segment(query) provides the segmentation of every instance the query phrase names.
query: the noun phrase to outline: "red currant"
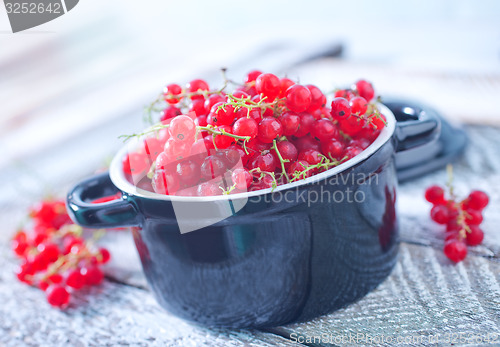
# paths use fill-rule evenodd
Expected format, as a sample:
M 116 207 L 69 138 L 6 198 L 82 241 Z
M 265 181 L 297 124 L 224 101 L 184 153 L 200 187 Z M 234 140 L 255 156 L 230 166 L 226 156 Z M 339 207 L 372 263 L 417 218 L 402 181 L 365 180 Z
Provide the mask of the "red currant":
M 326 97 L 321 91 L 319 88 L 313 85 L 306 85 L 306 86 L 309 90 L 311 93 L 311 97 L 312 97 L 310 105 L 307 111 L 311 113 L 324 107 L 326 103 Z
M 191 93 L 200 93 L 204 91 L 208 91 L 209 87 L 207 83 L 203 80 L 199 79 L 194 79 L 196 80 L 193 80 L 187 84 L 187 90 Z M 204 99 L 204 97 L 201 93 L 200 95 L 192 95 L 191 98 L 192 100 L 199 99 Z
M 258 154 L 251 158 L 248 164 L 249 168 L 251 169 L 260 168 L 261 171 L 270 172 L 274 172 L 277 166 L 277 162 L 276 162 L 275 158 L 271 152 L 267 152 L 267 153 Z
M 342 97 L 338 97 L 334 98 L 331 104 L 331 116 L 337 119 L 346 118 L 350 116 L 351 114 L 351 108 L 348 100 Z
M 211 122 L 208 124 L 219 125 L 230 125 L 233 123 L 235 116 L 234 106 L 220 102 L 215 104 L 212 108 L 210 112 L 211 118 Z
M 169 129 L 172 139 L 179 142 L 190 142 L 190 143 L 194 142 L 194 138 L 196 133 L 196 126 L 194 122 L 191 118 L 187 116 L 182 115 L 176 117 L 171 121 Z
M 475 190 L 470 193 L 466 201 L 467 206 L 471 209 L 480 211 L 485 208 L 488 204 L 489 203 L 489 199 L 487 194 L 481 191 Z
M 231 145 L 237 141 L 233 138 L 233 137 L 225 135 L 213 135 L 213 140 L 214 144 L 217 149 L 223 149 L 227 148 Z M 233 132 L 232 127 L 228 125 L 222 125 L 215 129 L 223 133 L 225 133 L 232 134 Z
M 359 95 L 364 98 L 368 102 L 373 99 L 375 93 L 374 92 L 373 86 L 368 82 L 364 80 L 360 80 L 355 83 L 355 85 L 356 89 Z
M 219 177 L 223 175 L 226 170 L 226 164 L 219 156 L 213 155 L 207 157 L 203 162 L 200 169 L 201 170 L 201 174 L 204 178 L 209 179 L 214 179 Z
M 181 182 L 189 186 L 193 185 L 199 181 L 200 177 L 200 166 L 192 160 L 183 160 L 177 164 L 176 171 L 179 177 Z
M 164 89 L 164 95 L 165 101 L 166 101 L 170 104 L 177 104 L 180 100 L 181 98 L 177 96 L 182 93 L 182 89 L 180 85 L 176 84 L 168 84 Z
M 281 87 L 281 83 L 279 78 L 273 74 L 265 73 L 260 75 L 256 78 L 256 82 L 255 87 L 258 93 L 263 95 L 266 99 L 267 103 L 273 101 L 280 93 Z
M 444 254 L 451 260 L 456 263 L 461 261 L 464 260 L 467 254 L 467 249 L 466 244 L 462 241 L 455 239 L 451 239 L 446 242 L 444 248 Z
M 300 113 L 299 115 L 300 119 L 300 123 L 299 128 L 293 136 L 300 137 L 307 135 L 310 131 L 315 121 L 316 120 L 312 114 L 308 113 Z
M 251 138 L 255 138 L 257 135 L 259 130 L 259 126 L 257 122 L 252 118 L 242 117 L 243 118 L 240 118 L 234 123 L 233 128 L 233 132 L 235 135 L 242 136 L 248 136 Z
M 280 97 L 284 97 L 286 96 L 286 92 L 291 86 L 295 85 L 295 82 L 288 78 L 281 78 L 280 81 L 280 86 L 281 84 L 280 91 Z
M 343 143 L 335 138 L 331 139 L 331 140 L 324 142 L 321 143 L 322 152 L 325 156 L 331 159 L 339 160 L 343 158 L 342 157 L 344 152 L 344 148 L 345 148 Z
M 482 230 L 476 225 L 469 225 L 470 231 L 471 232 L 467 232 L 466 239 L 466 243 L 470 246 L 475 246 L 481 244 L 484 238 L 484 234 Z
M 285 112 L 279 119 L 282 125 L 283 129 L 283 135 L 286 136 L 290 136 L 294 135 L 297 131 L 300 125 L 300 118 L 297 114 L 289 112 Z
M 318 139 L 319 141 L 324 142 L 331 140 L 333 138 L 339 138 L 339 131 L 335 125 L 332 121 L 328 119 L 324 118 L 317 120 L 313 123 L 311 131 L 312 136 Z
M 160 117 L 160 121 L 166 121 L 182 114 L 182 111 L 178 108 L 174 106 L 170 106 L 165 109 L 161 118 Z
M 253 180 L 252 176 L 247 169 L 243 168 L 238 168 L 233 171 L 232 175 L 232 179 L 237 189 L 246 191 L 250 186 Z
M 83 268 L 81 269 L 81 273 L 83 276 L 85 280 L 85 284 L 92 286 L 93 285 L 97 285 L 101 283 L 104 278 L 104 275 L 102 271 L 96 266 L 89 266 L 91 267 Z
M 69 293 L 65 288 L 64 286 L 58 285 L 53 285 L 47 289 L 47 300 L 50 305 L 57 307 L 62 307 L 66 306 L 69 302 L 70 298 L 70 294 Z
M 431 219 L 435 221 L 436 223 L 441 224 L 447 224 L 450 218 L 449 217 L 449 210 L 446 206 L 442 205 L 435 205 L 431 210 Z
M 161 194 L 167 195 L 172 194 L 179 189 L 180 185 L 179 182 L 179 178 L 176 174 L 160 169 L 156 169 L 152 180 L 152 184 L 153 188 L 156 193 Z
M 262 72 L 258 70 L 253 70 L 248 73 L 246 78 L 245 83 L 248 83 L 255 82 L 258 76 L 262 75 Z
M 66 278 L 66 285 L 74 289 L 81 289 L 86 283 L 84 276 L 81 273 L 79 268 L 76 269 L 69 272 Z
M 282 124 L 275 118 L 271 117 L 267 117 L 262 119 L 258 127 L 258 136 L 259 140 L 265 143 L 272 143 L 274 139 L 281 137 L 283 133 Z
M 287 89 L 286 94 L 286 105 L 291 111 L 299 113 L 304 111 L 308 109 L 311 104 L 312 98 L 311 91 L 307 87 L 300 85 L 296 84 Z
M 446 204 L 446 201 L 444 195 L 444 190 L 440 187 L 435 185 L 430 187 L 425 191 L 425 199 L 429 202 L 435 205 Z
M 365 114 L 367 110 L 368 105 L 366 100 L 362 97 L 355 97 L 350 100 L 350 106 L 352 115 L 353 114 L 360 115 L 360 116 Z

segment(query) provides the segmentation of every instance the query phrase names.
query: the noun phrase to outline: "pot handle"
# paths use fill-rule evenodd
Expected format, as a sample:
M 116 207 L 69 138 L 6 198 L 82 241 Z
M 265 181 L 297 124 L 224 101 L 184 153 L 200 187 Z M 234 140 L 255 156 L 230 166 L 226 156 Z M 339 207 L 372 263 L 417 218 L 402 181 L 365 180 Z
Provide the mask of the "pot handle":
M 411 149 L 428 143 L 436 140 L 440 136 L 441 128 L 441 122 L 437 112 L 428 107 L 416 103 L 404 101 L 383 102 L 393 113 L 397 121 L 395 132 L 395 136 L 397 141 L 396 151 L 399 152 Z
M 111 196 L 121 191 L 112 184 L 108 171 L 86 179 L 75 186 L 69 193 L 67 197 L 67 209 L 72 219 L 78 224 L 84 227 L 95 228 L 107 228 L 133 226 L 140 226 L 140 217 L 136 209 L 128 199 L 128 195 L 124 194 L 118 199 L 100 203 L 94 203 L 88 202 L 104 197 Z

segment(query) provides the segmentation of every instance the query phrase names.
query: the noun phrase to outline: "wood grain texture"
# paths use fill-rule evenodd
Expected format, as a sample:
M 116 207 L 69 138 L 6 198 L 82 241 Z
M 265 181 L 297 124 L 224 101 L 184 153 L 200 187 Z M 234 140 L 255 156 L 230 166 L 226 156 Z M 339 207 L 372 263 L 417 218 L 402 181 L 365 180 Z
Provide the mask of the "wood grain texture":
M 478 256 L 469 256 L 464 262 L 457 265 L 450 264 L 441 251 L 428 247 L 406 244 L 402 243 L 399 261 L 390 277 L 375 290 L 356 303 L 329 315 L 304 323 L 278 328 L 272 331 L 288 337 L 301 336 L 305 339 L 324 336 L 325 338 L 316 341 L 318 345 L 338 344 L 338 337 L 365 336 L 356 342 L 360 345 L 401 345 L 395 341 L 399 338 L 416 337 L 409 345 L 429 345 L 425 339 L 437 335 L 443 344 L 447 337 L 453 338 L 455 333 L 468 337 L 480 336 L 484 338 L 489 335 L 493 339 L 496 335 L 496 342 L 500 344 L 500 265 Z M 368 336 L 380 339 L 378 344 L 372 340 L 366 340 Z M 389 337 L 393 339 L 391 343 L 385 343 Z M 340 345 L 355 345 L 351 342 Z M 382 334 L 387 338 L 382 340 Z
M 158 306 L 151 293 L 145 290 L 106 281 L 100 287 L 81 291 L 75 294 L 71 307 L 64 311 L 50 308 L 44 297 L 44 293 L 37 289 L 27 287 L 16 280 L 13 274 L 13 261 L 6 255 L 7 249 L 3 246 L 0 251 L 0 296 L 2 300 L 0 307 L 0 346 L 12 347 L 25 346 L 115 346 L 119 345 L 144 346 L 299 346 L 297 344 L 274 334 L 259 331 L 241 330 L 210 329 L 190 324 L 167 313 Z

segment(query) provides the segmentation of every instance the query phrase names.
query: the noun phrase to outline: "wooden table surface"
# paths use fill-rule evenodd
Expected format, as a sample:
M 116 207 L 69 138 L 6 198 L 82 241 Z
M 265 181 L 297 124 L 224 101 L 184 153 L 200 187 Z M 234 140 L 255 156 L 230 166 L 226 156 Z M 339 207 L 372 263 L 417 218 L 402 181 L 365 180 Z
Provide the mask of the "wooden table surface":
M 159 307 L 147 287 L 129 231 L 109 232 L 104 241 L 112 252 L 113 260 L 106 268 L 107 278 L 102 286 L 77 293 L 71 306 L 65 312 L 50 308 L 41 291 L 19 283 L 13 273 L 16 262 L 11 253 L 8 240 L 25 214 L 28 206 L 49 192 L 62 197 L 72 185 L 104 166 L 121 144 L 116 137 L 141 129 L 142 106 L 157 93 L 160 84 L 158 74 L 169 75 L 168 81 L 184 82 L 194 76 L 204 76 L 211 82 L 217 81 L 217 73 L 204 67 L 197 70 L 161 70 L 164 62 L 153 56 L 145 62 L 131 52 L 117 61 L 110 58 L 120 56 L 122 48 L 104 34 L 74 46 L 66 54 L 76 60 L 82 52 L 108 48 L 99 60 L 81 60 L 78 71 L 58 61 L 38 69 L 33 61 L 26 61 L 27 71 L 20 71 L 15 57 L 34 54 L 49 61 L 58 42 L 48 39 L 39 47 L 13 46 L 12 54 L 0 58 L 0 86 L 5 93 L 2 101 L 4 114 L 0 119 L 0 220 L 2 224 L 0 241 L 0 346 L 61 346 L 134 345 L 186 346 L 357 345 L 428 345 L 434 342 L 441 344 L 500 344 L 500 177 L 500 118 L 495 96 L 500 95 L 500 75 L 496 72 L 438 73 L 434 70 L 400 67 L 387 63 L 350 62 L 334 58 L 309 59 L 324 52 L 335 55 L 340 47 L 335 41 L 327 46 L 277 47 L 270 56 L 255 53 L 249 61 L 235 55 L 231 65 L 232 76 L 239 78 L 249 69 L 256 66 L 269 71 L 284 72 L 325 88 L 341 85 L 361 76 L 371 79 L 382 93 L 420 99 L 436 107 L 451 119 L 464 121 L 470 142 L 464 157 L 455 164 L 455 182 L 458 192 L 465 193 L 474 188 L 489 191 L 491 202 L 485 213 L 483 245 L 471 248 L 467 259 L 455 266 L 442 254 L 443 230 L 428 217 L 430 207 L 423 199 L 424 189 L 431 184 L 446 182 L 446 173 L 443 169 L 400 185 L 398 193 L 398 207 L 401 237 L 399 260 L 390 277 L 366 297 L 347 307 L 309 322 L 260 330 L 207 329 L 178 319 Z M 33 71 L 38 73 L 31 86 L 38 91 L 30 96 L 29 82 Z M 466 102 L 470 96 L 476 103 Z

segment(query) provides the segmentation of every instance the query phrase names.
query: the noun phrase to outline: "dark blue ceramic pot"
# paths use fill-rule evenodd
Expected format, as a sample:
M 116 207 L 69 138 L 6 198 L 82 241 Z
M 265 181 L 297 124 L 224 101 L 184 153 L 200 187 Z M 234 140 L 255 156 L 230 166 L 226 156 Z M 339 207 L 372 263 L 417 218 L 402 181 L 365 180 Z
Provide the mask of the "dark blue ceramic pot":
M 74 220 L 84 227 L 109 227 L 132 226 L 135 241 L 147 279 L 159 303 L 169 311 L 180 317 L 209 326 L 241 327 L 269 327 L 307 320 L 333 311 L 361 298 L 387 277 L 395 264 L 398 250 L 398 225 L 395 207 L 397 180 L 394 159 L 396 151 L 409 149 L 435 139 L 439 131 L 439 123 L 422 113 L 421 117 L 397 124 L 392 112 L 381 105 L 389 123 L 372 145 L 356 157 L 333 169 L 299 182 L 280 186 L 272 192 L 268 190 L 218 197 L 179 197 L 163 196 L 142 190 L 127 182 L 121 170 L 121 159 L 126 149 L 117 154 L 108 172 L 79 183 L 68 195 L 68 208 Z M 123 193 L 120 200 L 98 204 L 88 203 L 94 199 L 118 192 Z M 191 226 L 184 230 L 179 224 Z

